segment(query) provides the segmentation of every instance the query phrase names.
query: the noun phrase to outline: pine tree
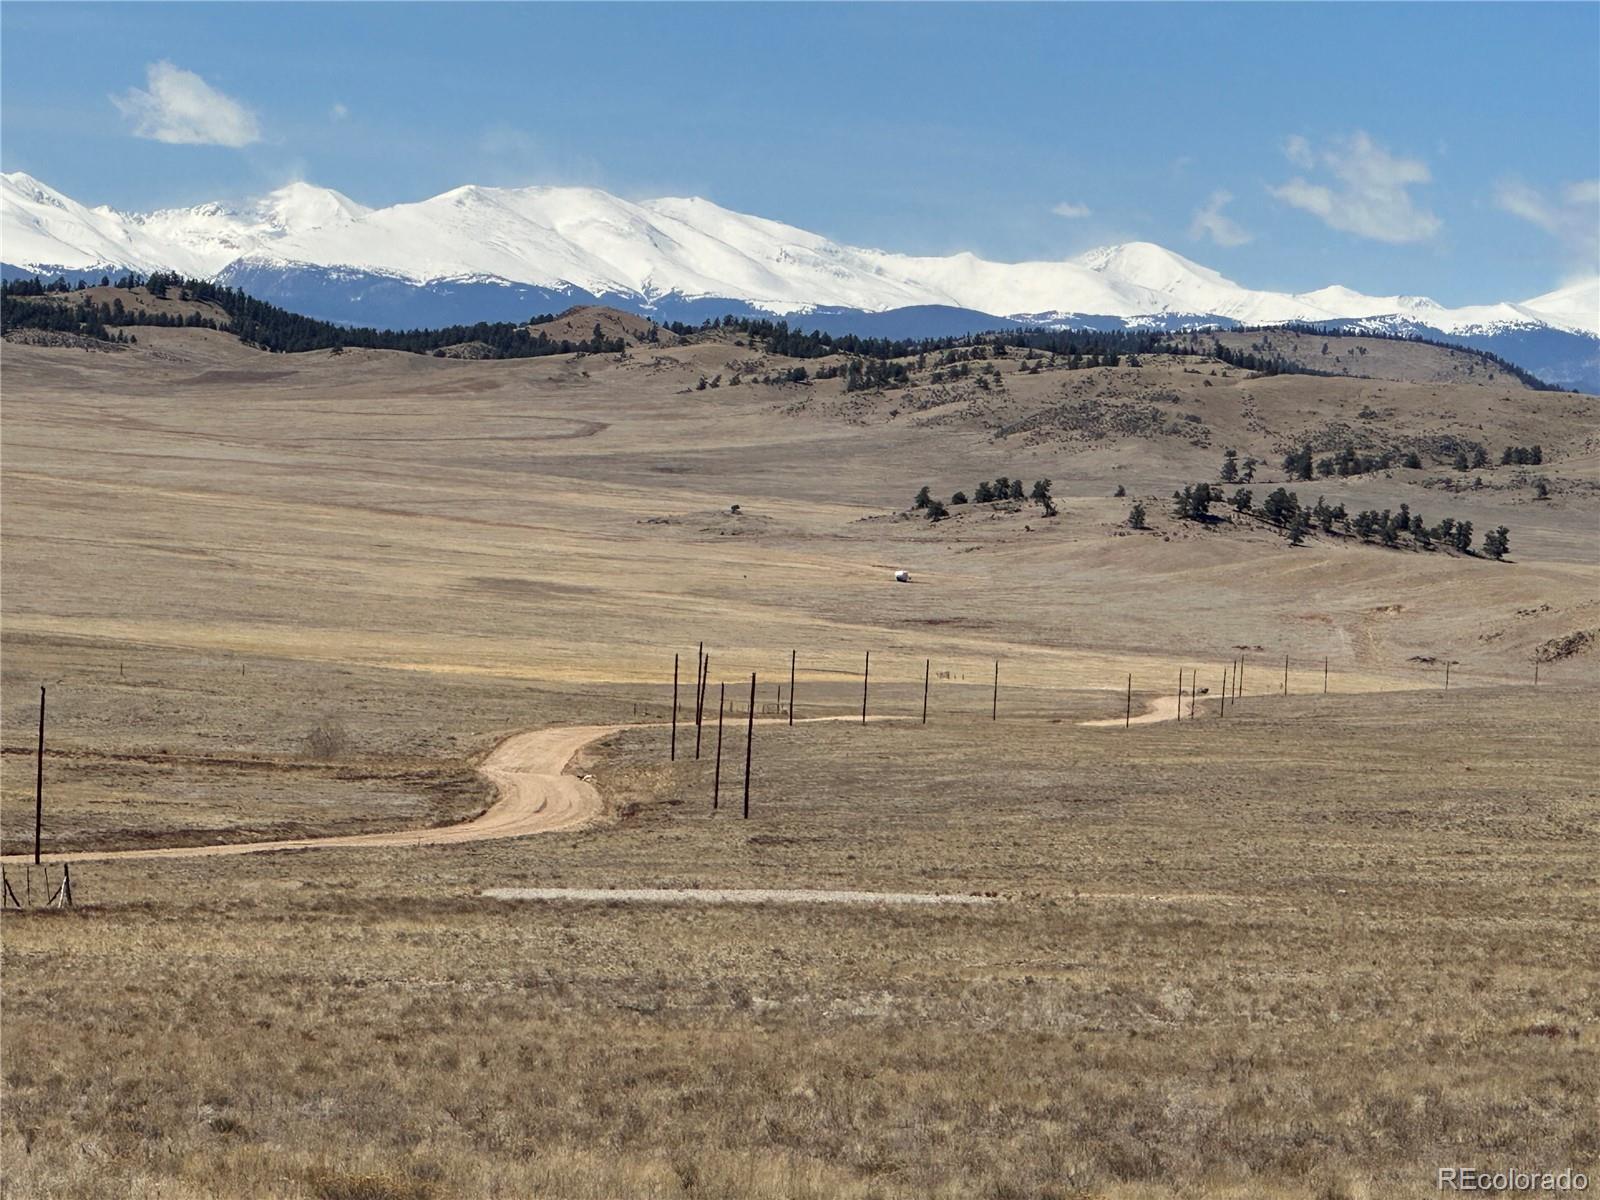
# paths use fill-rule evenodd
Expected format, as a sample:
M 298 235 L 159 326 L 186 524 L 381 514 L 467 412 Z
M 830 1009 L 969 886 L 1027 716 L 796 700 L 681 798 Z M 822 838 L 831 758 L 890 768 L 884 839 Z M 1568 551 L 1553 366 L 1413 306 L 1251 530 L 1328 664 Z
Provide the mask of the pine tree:
M 1130 527 L 1141 530 L 1147 528 L 1146 518 L 1147 516 L 1145 506 L 1140 502 L 1136 500 L 1130 508 L 1127 520 Z
M 913 505 L 913 509 L 924 509 L 929 507 L 932 499 L 929 485 L 924 485 L 916 494 Z
M 1483 552 L 1495 560 L 1501 560 L 1509 550 L 1509 531 L 1507 527 L 1501 526 L 1486 535 L 1483 541 Z

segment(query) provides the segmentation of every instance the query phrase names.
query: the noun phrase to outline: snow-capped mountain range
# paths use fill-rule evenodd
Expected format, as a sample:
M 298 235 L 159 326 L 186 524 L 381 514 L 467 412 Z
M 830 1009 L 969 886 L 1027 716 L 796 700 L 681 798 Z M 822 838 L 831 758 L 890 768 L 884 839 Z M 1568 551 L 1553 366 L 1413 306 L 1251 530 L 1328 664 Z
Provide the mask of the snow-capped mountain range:
M 308 315 L 362 324 L 411 325 L 527 316 L 534 308 L 596 300 L 668 318 L 751 312 L 786 316 L 796 323 L 875 332 L 941 332 L 1013 324 L 1262 324 L 1314 322 L 1437 336 L 1490 349 L 1556 382 L 1594 387 L 1600 380 L 1600 277 L 1528 300 L 1449 309 L 1422 296 L 1367 296 L 1336 285 L 1299 295 L 1253 290 L 1153 243 L 1126 243 L 1060 261 L 997 263 L 968 254 L 924 258 L 843 245 L 793 226 L 730 211 L 700 197 L 628 201 L 593 188 L 463 186 L 422 201 L 373 210 L 331 189 L 297 182 L 237 208 L 217 203 L 140 214 L 83 205 L 25 174 L 0 174 L 0 257 L 8 275 L 170 270 L 224 281 Z M 1524 345 L 1520 357 L 1487 343 Z

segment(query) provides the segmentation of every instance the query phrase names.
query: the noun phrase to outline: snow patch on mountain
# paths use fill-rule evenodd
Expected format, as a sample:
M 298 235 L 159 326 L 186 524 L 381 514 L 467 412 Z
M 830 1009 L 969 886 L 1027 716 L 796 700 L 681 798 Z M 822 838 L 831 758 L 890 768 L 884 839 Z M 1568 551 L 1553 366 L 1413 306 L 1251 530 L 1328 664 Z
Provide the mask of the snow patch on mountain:
M 407 282 L 420 287 L 498 282 L 514 287 L 627 298 L 646 310 L 659 303 L 727 300 L 780 316 L 846 308 L 872 313 L 923 305 L 1030 319 L 1100 316 L 1166 324 L 1221 319 L 1248 325 L 1360 319 L 1462 334 L 1545 327 L 1600 336 L 1600 283 L 1589 279 L 1527 301 L 1448 309 L 1423 296 L 1367 296 L 1337 285 L 1297 295 L 1250 289 L 1163 247 L 1141 241 L 1106 247 L 1066 260 L 998 264 L 967 253 L 941 257 L 906 255 L 844 245 L 794 226 L 728 210 L 704 198 L 622 199 L 598 189 L 575 187 L 492 188 L 468 185 L 416 202 L 371 209 L 334 190 L 296 182 L 239 207 L 216 203 L 140 214 L 86 207 L 23 173 L 0 176 L 0 260 L 22 270 L 170 269 L 207 278 L 307 271 Z

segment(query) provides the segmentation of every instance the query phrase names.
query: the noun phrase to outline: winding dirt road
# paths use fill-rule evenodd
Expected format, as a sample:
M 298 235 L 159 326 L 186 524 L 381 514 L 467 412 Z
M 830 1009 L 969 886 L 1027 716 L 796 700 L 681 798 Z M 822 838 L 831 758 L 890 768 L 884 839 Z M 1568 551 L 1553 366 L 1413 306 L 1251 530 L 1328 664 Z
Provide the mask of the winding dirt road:
M 45 854 L 42 862 L 122 861 L 226 856 L 337 847 L 354 848 L 414 847 L 455 844 L 571 830 L 588 825 L 603 812 L 603 803 L 595 787 L 564 771 L 579 751 L 592 742 L 630 726 L 621 725 L 586 725 L 549 728 L 516 734 L 498 745 L 478 768 L 496 790 L 496 800 L 479 816 L 458 824 L 431 828 L 272 841 Z M 1134 725 L 1170 720 L 1176 713 L 1176 697 L 1156 699 L 1144 713 L 1131 719 Z M 27 864 L 33 856 L 25 853 L 0 856 L 4 864 Z M 1079 722 L 1087 726 L 1122 726 L 1123 718 Z M 809 718 L 813 721 L 855 720 L 854 716 Z
M 126 850 L 53 853 L 42 856 L 45 862 L 96 861 L 207 857 L 335 847 L 362 848 L 405 847 L 461 843 L 575 829 L 599 816 L 604 805 L 593 786 L 562 772 L 584 745 L 622 729 L 623 725 L 558 727 L 516 734 L 496 747 L 478 769 L 496 787 L 497 799 L 479 816 L 459 824 L 434 828 L 285 840 Z M 31 862 L 31 854 L 11 854 L 0 860 L 9 865 Z

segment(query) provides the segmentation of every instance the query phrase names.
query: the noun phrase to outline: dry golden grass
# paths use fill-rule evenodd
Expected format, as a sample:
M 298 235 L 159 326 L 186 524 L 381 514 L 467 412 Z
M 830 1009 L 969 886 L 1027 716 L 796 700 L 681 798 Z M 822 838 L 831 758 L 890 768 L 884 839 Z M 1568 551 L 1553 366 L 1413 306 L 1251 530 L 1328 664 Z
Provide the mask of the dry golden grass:
M 81 889 L 94 907 L 6 920 L 6 1157 L 17 1194 L 224 1196 L 1420 1196 L 1433 1193 L 1432 1166 L 1461 1161 L 1596 1166 L 1597 856 L 1593 706 L 1586 695 L 1518 690 L 1247 702 L 1234 717 L 1121 732 L 1029 721 L 757 727 L 754 819 L 709 815 L 709 762 L 666 765 L 657 732 L 623 733 L 590 764 L 621 813 L 604 831 L 402 855 L 338 852 L 233 861 L 86 867 Z M 834 886 L 1001 892 L 1005 904 L 965 911 L 508 904 L 475 897 L 497 885 Z
M 30 833 L 32 728 L 39 681 L 51 684 L 50 849 L 393 829 L 457 818 L 484 803 L 472 765 L 504 735 L 543 724 L 661 720 L 672 656 L 708 639 L 714 681 L 787 685 L 789 648 L 799 648 L 802 713 L 847 714 L 858 702 L 861 653 L 873 650 L 873 713 L 915 714 L 924 658 L 934 659 L 933 721 L 757 727 L 754 819 L 709 816 L 711 757 L 666 764 L 664 730 L 628 730 L 582 756 L 611 807 L 601 827 L 513 842 L 82 866 L 77 911 L 5 915 L 0 1136 L 8 1196 L 415 1200 L 655 1197 L 1396 1197 L 1434 1195 L 1434 1165 L 1596 1167 L 1597 726 L 1592 655 L 1546 666 L 1540 691 L 1526 687 L 1528 658 L 1544 640 L 1597 625 L 1594 462 L 1584 447 L 1589 399 L 1503 392 L 1472 384 L 1190 376 L 1177 364 L 1012 378 L 993 396 L 842 395 L 836 387 L 692 389 L 697 378 L 762 355 L 727 338 L 610 359 L 470 363 L 377 354 L 265 356 L 213 333 L 154 331 L 117 356 L 6 346 L 2 835 L 8 852 Z M 1257 454 L 1371 405 L 1390 432 L 1481 426 L 1488 443 L 1544 444 L 1556 498 L 1536 504 L 1513 471 L 1457 496 L 1407 476 L 1329 482 L 1330 501 L 1453 512 L 1513 528 L 1513 565 L 1188 527 L 1153 512 L 1155 532 L 1127 534 L 1116 484 L 1153 500 L 1212 470 L 1224 444 Z M 504 904 L 478 893 L 511 885 L 820 887 L 997 892 L 1005 902 L 975 910 Z M 1227 717 L 1122 730 L 1075 724 L 1120 712 L 1127 672 L 1141 701 L 1167 695 L 1185 665 L 1212 691 L 1239 646 L 1251 654 L 1247 700 Z M 999 474 L 1054 477 L 1063 518 L 973 509 L 939 528 L 890 515 L 925 481 L 942 493 Z M 1182 433 L 1113 438 L 1026 419 L 1085 400 L 1158 406 Z M 730 722 L 723 783 L 738 796 L 743 730 Z M 1004 720 L 984 720 L 998 656 Z M 1295 697 L 1272 697 L 1288 651 Z M 1446 692 L 1428 656 L 1458 661 Z

